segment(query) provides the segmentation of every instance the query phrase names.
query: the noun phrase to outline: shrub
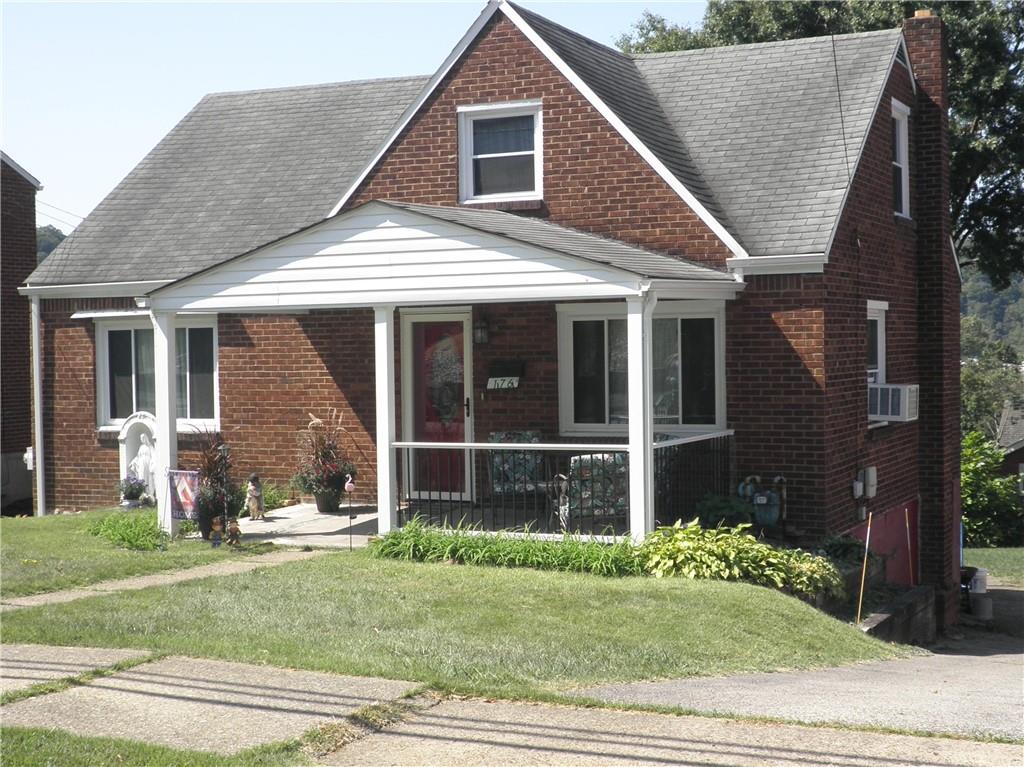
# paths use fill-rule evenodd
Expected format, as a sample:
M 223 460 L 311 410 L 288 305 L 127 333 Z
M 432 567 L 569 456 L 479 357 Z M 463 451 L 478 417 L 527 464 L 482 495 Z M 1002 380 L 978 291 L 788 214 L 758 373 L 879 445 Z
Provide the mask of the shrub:
M 738 497 L 713 495 L 709 494 L 697 504 L 696 509 L 701 525 L 707 528 L 713 528 L 721 526 L 730 527 L 752 523 L 752 506 Z
M 1024 541 L 1024 502 L 1017 492 L 1016 479 L 1012 476 L 1001 476 L 1001 469 L 1004 456 L 996 444 L 979 432 L 972 432 L 963 437 L 961 457 L 961 492 L 965 545 L 971 547 L 1021 546 Z
M 414 519 L 401 528 L 391 531 L 373 543 L 371 550 L 376 557 L 427 562 L 453 562 L 464 564 L 518 567 L 586 573 L 608 576 L 642 575 L 632 543 L 627 539 L 611 543 L 567 535 L 559 540 L 541 539 L 527 533 L 517 538 L 502 533 L 486 534 L 464 529 L 443 529 L 425 525 L 418 519 Z
M 166 548 L 168 535 L 159 528 L 156 511 L 134 512 L 126 511 L 111 514 L 90 523 L 87 529 L 90 534 L 102 537 L 118 547 L 142 551 L 150 551 Z
M 818 553 L 840 564 L 860 564 L 863 559 L 865 545 L 864 541 L 848 535 L 829 536 L 823 540 Z M 869 559 L 875 559 L 878 555 L 873 552 L 869 551 Z
M 842 579 L 836 567 L 826 559 L 797 549 L 777 548 L 758 540 L 746 532 L 750 525 L 740 525 L 734 528 L 703 529 L 695 520 L 684 526 L 680 521 L 671 527 L 662 527 L 648 535 L 638 552 L 644 570 L 656 577 L 680 576 L 698 579 L 739 580 L 786 590 L 803 597 L 823 596 L 839 598 L 843 595 Z

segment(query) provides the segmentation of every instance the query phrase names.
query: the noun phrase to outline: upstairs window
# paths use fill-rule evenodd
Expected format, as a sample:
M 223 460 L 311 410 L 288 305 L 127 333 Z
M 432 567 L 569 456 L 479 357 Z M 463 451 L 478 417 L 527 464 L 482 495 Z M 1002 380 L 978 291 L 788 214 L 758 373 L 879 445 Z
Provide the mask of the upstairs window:
M 97 387 L 98 421 L 100 426 L 115 426 L 136 411 L 141 410 L 156 414 L 154 333 L 148 323 L 111 323 L 97 325 Z M 209 325 L 191 325 L 176 328 L 177 370 L 177 392 L 176 412 L 178 420 L 200 427 L 212 427 L 216 420 L 216 329 Z
M 460 186 L 460 198 L 462 202 L 490 202 L 510 200 L 540 199 L 542 195 L 542 159 L 541 108 L 539 102 L 523 102 L 497 107 L 491 105 L 459 108 Z
M 909 124 L 910 108 L 895 99 L 892 102 L 892 166 L 893 204 L 895 213 L 904 217 L 910 218 L 909 142 Z

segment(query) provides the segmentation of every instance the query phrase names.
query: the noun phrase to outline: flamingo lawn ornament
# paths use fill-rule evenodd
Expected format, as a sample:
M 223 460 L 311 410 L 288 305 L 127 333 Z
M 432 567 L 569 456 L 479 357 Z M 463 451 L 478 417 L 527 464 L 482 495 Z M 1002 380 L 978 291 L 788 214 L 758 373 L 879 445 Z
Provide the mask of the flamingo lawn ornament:
M 355 483 L 351 474 L 346 474 L 346 482 L 344 486 L 344 489 L 348 497 L 349 513 L 349 518 L 350 522 L 349 527 L 349 534 L 350 552 L 352 549 L 352 522 L 356 515 L 352 514 L 352 494 L 355 489 Z

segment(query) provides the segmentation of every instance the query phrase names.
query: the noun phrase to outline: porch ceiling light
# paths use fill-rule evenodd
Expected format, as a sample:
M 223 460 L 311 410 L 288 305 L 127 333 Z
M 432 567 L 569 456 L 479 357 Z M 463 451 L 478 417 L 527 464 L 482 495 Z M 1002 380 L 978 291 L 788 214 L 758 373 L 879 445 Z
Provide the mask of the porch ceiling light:
M 489 326 L 486 318 L 481 317 L 473 323 L 473 338 L 474 344 L 484 344 L 488 343 L 489 337 Z

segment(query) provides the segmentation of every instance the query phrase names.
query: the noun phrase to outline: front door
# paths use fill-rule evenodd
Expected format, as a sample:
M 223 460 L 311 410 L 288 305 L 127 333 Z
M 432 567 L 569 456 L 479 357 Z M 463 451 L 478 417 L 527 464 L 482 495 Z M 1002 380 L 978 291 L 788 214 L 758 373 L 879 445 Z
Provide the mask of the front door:
M 472 441 L 471 384 L 471 316 L 469 312 L 448 312 L 444 313 L 403 314 L 402 332 L 403 346 L 403 432 L 406 440 L 427 443 L 462 443 Z M 411 498 L 432 498 L 456 501 L 470 501 L 472 484 L 469 449 L 417 448 L 410 451 L 410 465 L 405 469 Z

